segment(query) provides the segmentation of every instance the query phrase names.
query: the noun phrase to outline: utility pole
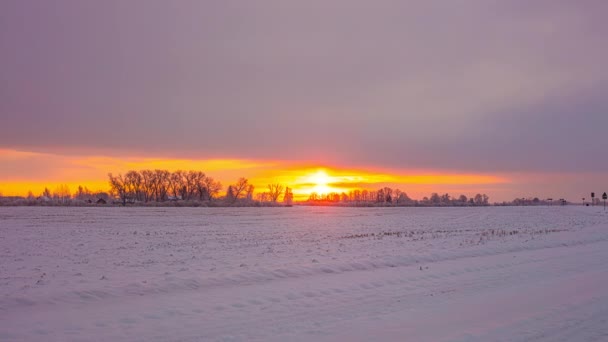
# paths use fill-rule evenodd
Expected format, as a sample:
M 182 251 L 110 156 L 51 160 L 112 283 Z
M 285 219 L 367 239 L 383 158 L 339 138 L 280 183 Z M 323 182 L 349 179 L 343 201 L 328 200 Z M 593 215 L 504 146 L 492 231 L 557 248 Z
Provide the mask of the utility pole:
M 591 196 L 592 200 L 591 199 L 592 203 L 592 206 L 594 206 L 594 204 L 595 200 L 594 202 L 595 193 L 593 192 L 591 192 Z
M 608 199 L 608 195 L 605 191 L 602 196 L 602 198 L 604 201 L 604 212 L 606 209 L 606 200 Z

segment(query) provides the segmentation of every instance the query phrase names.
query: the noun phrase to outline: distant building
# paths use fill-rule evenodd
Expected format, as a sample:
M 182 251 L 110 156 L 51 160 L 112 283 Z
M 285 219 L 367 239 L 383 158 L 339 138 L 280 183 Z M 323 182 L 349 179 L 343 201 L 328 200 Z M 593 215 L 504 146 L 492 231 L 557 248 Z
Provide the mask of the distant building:
M 100 205 L 104 205 L 107 204 L 106 200 L 102 199 L 104 198 L 99 198 L 96 202 L 96 204 Z

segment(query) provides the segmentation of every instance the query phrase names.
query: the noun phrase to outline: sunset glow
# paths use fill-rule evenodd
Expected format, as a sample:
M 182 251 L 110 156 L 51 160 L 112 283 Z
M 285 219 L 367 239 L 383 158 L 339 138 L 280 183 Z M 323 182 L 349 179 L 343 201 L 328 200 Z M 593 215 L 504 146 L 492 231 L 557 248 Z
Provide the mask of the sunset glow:
M 317 165 L 313 163 L 303 163 L 257 160 L 231 159 L 173 159 L 140 157 L 78 156 L 42 153 L 4 149 L 0 151 L 0 161 L 4 167 L 0 172 L 0 192 L 4 195 L 14 195 L 25 196 L 29 191 L 38 196 L 47 186 L 51 191 L 64 183 L 74 192 L 80 184 L 94 191 L 108 191 L 107 173 L 115 174 L 124 173 L 130 170 L 156 169 L 179 170 L 199 170 L 220 181 L 224 186 L 222 194 L 226 187 L 241 177 L 246 177 L 255 187 L 257 192 L 265 192 L 268 184 L 277 182 L 292 188 L 295 200 L 306 200 L 311 193 L 323 194 L 348 192 L 357 189 L 371 190 L 386 186 L 399 188 L 414 196 L 421 196 L 447 188 L 452 187 L 464 193 L 480 192 L 489 186 L 499 186 L 509 181 L 503 176 L 476 174 L 456 174 L 436 171 L 420 170 L 369 170 L 365 168 L 349 168 L 332 165 Z
M 331 179 L 324 170 L 320 170 L 315 173 L 309 176 L 308 179 L 313 186 L 309 193 L 315 192 L 321 194 L 328 193 L 334 191 L 329 185 L 331 183 Z M 307 182 L 303 184 L 308 184 Z

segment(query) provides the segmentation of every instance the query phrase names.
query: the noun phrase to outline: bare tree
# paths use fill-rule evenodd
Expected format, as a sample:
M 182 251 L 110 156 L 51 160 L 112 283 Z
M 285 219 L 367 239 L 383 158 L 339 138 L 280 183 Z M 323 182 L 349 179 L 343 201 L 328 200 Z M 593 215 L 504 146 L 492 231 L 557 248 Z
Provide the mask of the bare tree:
M 292 205 L 293 199 L 293 195 L 292 190 L 288 187 L 286 187 L 285 190 L 285 194 L 283 200 L 283 202 L 287 205 Z
M 233 197 L 233 201 L 235 201 L 244 195 L 246 191 L 249 184 L 248 185 L 248 180 L 245 178 L 240 178 L 235 185 L 232 185 Z
M 379 189 L 376 193 L 376 201 L 379 203 L 383 203 L 386 199 L 384 191 L 384 189 Z
M 154 194 L 154 172 L 150 170 L 143 170 L 142 172 L 141 170 L 142 180 L 142 188 L 144 196 L 144 201 L 147 202 L 151 200 L 153 198 Z
M 340 202 L 346 203 L 350 201 L 350 199 L 349 195 L 344 192 L 343 191 L 340 195 Z
M 231 203 L 235 202 L 237 198 L 235 195 L 234 189 L 232 185 L 229 185 L 227 189 L 225 197 L 226 201 Z
M 276 203 L 277 202 L 279 197 L 283 194 L 283 189 L 284 189 L 282 185 L 278 183 L 273 183 L 275 184 L 268 184 L 269 194 L 271 201 Z
M 177 199 L 179 197 L 181 197 L 183 185 L 182 180 L 184 172 L 180 170 L 177 170 L 169 175 L 168 179 L 169 191 L 173 197 Z
M 362 199 L 362 191 L 357 189 L 352 192 L 351 200 L 355 201 L 356 202 L 360 202 Z
M 124 179 L 126 188 L 129 193 L 129 197 L 133 200 L 143 200 L 142 188 L 143 178 L 139 172 L 135 171 L 128 171 L 125 175 Z
M 214 197 L 218 195 L 222 188 L 222 186 L 220 182 L 219 181 L 215 181 L 212 177 L 205 177 L 204 182 L 204 184 L 207 190 L 207 195 L 209 200 L 211 201 Z
M 361 191 L 361 200 L 365 202 L 369 201 L 370 199 L 370 195 L 369 191 L 364 189 L 364 190 Z
M 401 190 L 399 189 L 395 189 L 394 192 L 394 197 L 393 195 L 394 200 L 397 204 L 401 204 L 400 203 Z
M 199 171 L 189 171 L 189 181 L 191 189 L 189 190 L 191 195 L 189 195 L 191 199 L 196 196 L 198 200 L 204 200 L 208 196 L 207 193 L 208 193 L 205 182 L 206 177 L 204 173 Z
M 163 201 L 167 199 L 167 195 L 169 192 L 170 176 L 170 172 L 166 170 L 158 170 L 158 169 L 154 171 L 155 173 L 155 179 L 154 186 L 155 184 L 156 201 Z
M 246 187 L 246 198 L 248 201 L 252 201 L 253 199 L 253 194 L 255 189 L 254 185 L 250 184 Z
M 68 186 L 64 184 L 61 184 L 56 187 L 54 194 L 56 198 L 57 197 L 63 203 L 70 198 L 70 191 Z
M 120 173 L 119 175 L 115 177 L 110 172 L 108 175 L 110 184 L 111 192 L 118 196 L 121 200 L 123 204 L 123 206 L 125 206 L 127 201 L 128 195 L 128 190 L 126 186 L 125 181 L 122 175 Z
M 261 192 L 263 193 L 258 193 L 255 195 L 256 201 L 261 202 L 269 202 L 270 200 L 270 195 L 266 192 Z
M 312 201 L 316 201 L 320 200 L 320 198 L 317 192 L 312 192 L 311 194 L 310 192 L 309 199 L 307 200 Z
M 186 178 L 187 182 L 187 195 L 188 199 L 192 199 L 196 196 L 199 200 L 203 200 L 203 199 L 206 194 L 206 190 L 204 182 L 205 177 L 206 177 L 204 173 L 199 171 L 189 171 Z
M 414 202 L 405 192 L 401 191 L 398 198 L 398 202 L 404 204 L 410 204 L 413 202 Z
M 441 202 L 441 197 L 436 193 L 432 193 L 430 199 L 431 204 L 436 205 L 440 204 Z
M 385 202 L 390 203 L 392 203 L 393 195 L 393 191 L 391 188 L 387 187 L 386 187 L 383 189 L 384 191 Z
M 485 194 L 476 194 L 473 199 L 474 204 L 480 206 L 488 205 L 488 203 L 489 197 Z
M 90 200 L 92 197 L 92 193 L 87 187 L 79 186 L 76 193 L 74 194 L 73 198 L 78 200 L 83 201 Z

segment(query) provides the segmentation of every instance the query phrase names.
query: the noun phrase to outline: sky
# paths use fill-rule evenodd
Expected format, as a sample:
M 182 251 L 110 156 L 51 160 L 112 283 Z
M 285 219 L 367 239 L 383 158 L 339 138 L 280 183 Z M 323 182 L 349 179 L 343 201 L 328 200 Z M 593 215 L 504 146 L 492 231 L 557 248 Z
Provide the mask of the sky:
M 56 0 L 3 0 L 0 5 L 0 191 L 6 195 L 40 191 L 41 184 L 84 183 L 101 188 L 108 185 L 105 175 L 151 164 L 169 169 L 201 169 L 228 184 L 243 175 L 259 186 L 276 179 L 292 183 L 324 169 L 338 184 L 351 177 L 353 185 L 371 188 L 389 183 L 416 197 L 432 192 L 486 193 L 495 201 L 531 196 L 579 199 L 590 192 L 608 191 L 608 99 L 607 1 L 599 0 L 572 1 L 550 0 L 359 1 L 355 0 L 266 1 Z

